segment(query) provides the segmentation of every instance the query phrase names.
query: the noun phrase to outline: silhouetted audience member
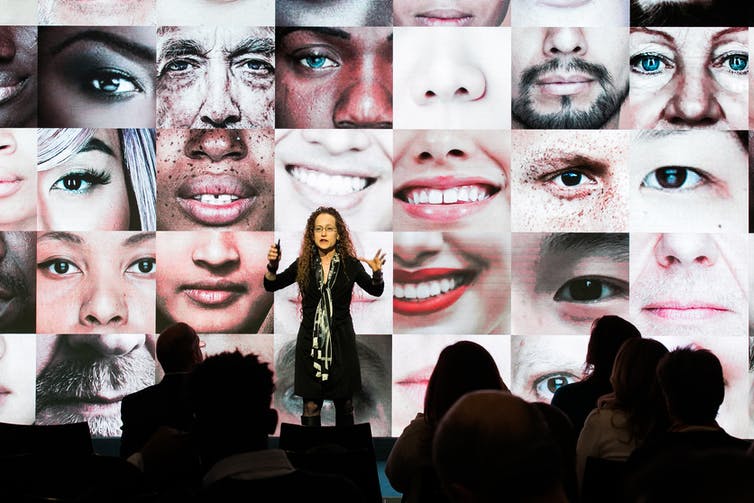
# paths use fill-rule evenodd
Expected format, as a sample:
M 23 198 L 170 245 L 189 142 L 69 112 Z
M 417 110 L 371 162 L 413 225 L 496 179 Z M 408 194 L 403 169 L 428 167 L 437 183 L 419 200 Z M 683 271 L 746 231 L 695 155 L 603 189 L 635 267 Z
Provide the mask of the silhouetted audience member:
M 208 358 L 194 369 L 189 382 L 190 396 L 195 416 L 194 433 L 205 471 L 200 501 L 229 503 L 245 501 L 307 501 L 322 496 L 329 502 L 363 502 L 363 495 L 355 485 L 345 478 L 313 473 L 294 469 L 283 450 L 268 449 L 267 437 L 276 430 L 278 415 L 271 405 L 274 388 L 272 370 L 254 354 L 244 355 L 236 351 L 223 353 Z
M 385 473 L 392 486 L 403 493 L 403 503 L 410 503 L 424 501 L 442 501 L 443 496 L 432 467 L 431 450 L 433 435 L 438 423 L 456 400 L 469 391 L 488 389 L 508 391 L 500 375 L 497 365 L 488 351 L 479 344 L 469 341 L 460 341 L 444 348 L 440 354 L 429 380 L 425 396 L 424 409 L 404 430 L 391 451 L 385 467 Z
M 596 319 L 592 325 L 590 339 L 588 345 L 586 359 L 586 370 L 587 376 L 579 382 L 566 385 L 558 389 L 553 396 L 551 404 L 562 410 L 570 418 L 576 432 L 580 432 L 588 415 L 597 405 L 597 400 L 602 396 L 612 392 L 612 386 L 610 382 L 614 360 L 622 344 L 628 339 L 642 337 L 635 325 L 622 318 L 614 315 L 607 315 Z
M 165 374 L 160 383 L 148 387 L 123 398 L 121 405 L 122 433 L 120 450 L 121 456 L 127 457 L 142 449 L 152 435 L 162 426 L 170 427 L 180 431 L 189 431 L 192 418 L 192 414 L 189 406 L 187 384 L 189 372 L 204 359 L 200 346 L 200 340 L 194 329 L 186 323 L 176 323 L 166 329 L 160 334 L 156 343 L 156 356 Z
M 577 449 L 577 466 L 579 481 L 583 481 L 587 457 L 624 461 L 631 453 L 652 432 L 665 430 L 669 425 L 664 401 L 656 379 L 658 362 L 669 352 L 661 342 L 650 339 L 630 339 L 625 342 L 616 356 L 611 377 L 614 392 L 599 399 L 598 407 L 590 413 L 578 438 Z
M 670 426 L 668 430 L 648 438 L 643 445 L 636 449 L 628 459 L 631 472 L 637 470 L 660 458 L 676 459 L 686 457 L 696 452 L 718 449 L 746 452 L 749 446 L 749 442 L 734 437 L 725 432 L 716 421 L 718 410 L 724 399 L 725 385 L 722 366 L 718 358 L 709 350 L 687 347 L 675 349 L 660 360 L 657 370 L 659 384 L 665 399 L 670 420 Z
M 562 463 L 563 483 L 564 490 L 569 501 L 573 502 L 578 501 L 578 488 L 576 472 L 576 449 L 577 435 L 570 420 L 563 411 L 549 404 L 542 402 L 530 402 L 541 414 L 548 426 L 560 450 Z
M 458 503 L 464 502 L 488 503 L 504 501 L 510 503 L 563 503 L 567 501 L 562 482 L 560 451 L 546 423 L 535 406 L 506 392 L 485 390 L 467 393 L 451 407 L 439 423 L 433 442 L 433 459 L 439 478 L 451 501 Z

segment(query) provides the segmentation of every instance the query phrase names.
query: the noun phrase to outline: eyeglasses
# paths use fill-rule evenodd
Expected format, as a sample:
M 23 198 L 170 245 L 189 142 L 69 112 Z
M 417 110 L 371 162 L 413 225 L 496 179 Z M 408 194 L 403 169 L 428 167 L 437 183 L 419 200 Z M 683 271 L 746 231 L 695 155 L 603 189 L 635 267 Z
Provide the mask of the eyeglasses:
M 325 227 L 319 226 L 314 227 L 314 232 L 318 234 L 322 233 L 323 231 L 329 233 L 333 233 L 337 231 L 336 227 L 330 226 Z

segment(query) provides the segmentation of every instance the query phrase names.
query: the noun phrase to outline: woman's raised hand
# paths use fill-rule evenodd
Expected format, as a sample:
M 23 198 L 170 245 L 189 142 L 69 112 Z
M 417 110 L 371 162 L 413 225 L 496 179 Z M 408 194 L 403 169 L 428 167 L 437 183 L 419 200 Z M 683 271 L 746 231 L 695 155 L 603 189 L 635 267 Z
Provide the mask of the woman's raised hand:
M 383 253 L 380 248 L 372 259 L 368 259 L 363 257 L 359 257 L 359 260 L 364 262 L 368 264 L 374 273 L 375 272 L 380 271 L 385 263 L 385 259 L 386 253 Z

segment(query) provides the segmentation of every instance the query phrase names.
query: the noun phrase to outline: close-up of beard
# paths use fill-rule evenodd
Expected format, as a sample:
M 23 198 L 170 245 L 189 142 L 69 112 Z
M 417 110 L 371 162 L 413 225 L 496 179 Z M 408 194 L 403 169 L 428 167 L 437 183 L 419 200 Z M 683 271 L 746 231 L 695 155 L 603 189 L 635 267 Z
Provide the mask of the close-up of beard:
M 69 359 L 47 365 L 36 377 L 36 424 L 61 424 L 88 421 L 92 436 L 101 437 L 119 437 L 121 424 L 119 400 L 115 403 L 107 402 L 115 396 L 120 398 L 154 384 L 155 363 L 146 347 L 142 347 L 137 350 L 121 356 L 99 356 L 93 353 L 76 359 Z
M 741 2 L 734 0 L 631 0 L 630 17 L 632 26 L 744 26 L 751 25 L 753 9 L 751 5 L 744 7 Z
M 521 75 L 519 86 L 519 96 L 512 101 L 512 111 L 513 119 L 528 128 L 533 129 L 598 129 L 608 122 L 619 110 L 628 93 L 628 83 L 621 89 L 617 89 L 610 73 L 603 65 L 595 64 L 576 58 L 567 61 L 555 58 L 545 63 L 526 69 Z M 543 75 L 560 70 L 564 72 L 579 71 L 594 77 L 603 91 L 587 110 L 575 110 L 570 96 L 561 96 L 561 110 L 555 113 L 539 113 L 535 108 L 530 95 L 532 88 Z

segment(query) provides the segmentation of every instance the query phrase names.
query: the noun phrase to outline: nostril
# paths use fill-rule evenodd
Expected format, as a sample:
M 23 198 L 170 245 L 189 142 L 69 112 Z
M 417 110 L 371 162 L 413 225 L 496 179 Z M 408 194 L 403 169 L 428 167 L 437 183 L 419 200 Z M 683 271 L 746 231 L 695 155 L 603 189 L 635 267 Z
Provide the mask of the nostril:
M 424 161 L 432 159 L 432 155 L 430 153 L 426 152 L 421 152 L 418 157 L 420 160 Z
M 464 96 L 469 94 L 468 90 L 464 87 L 460 87 L 455 91 L 455 95 L 458 96 Z
M 458 149 L 452 149 L 448 151 L 448 156 L 453 157 L 462 157 L 464 156 L 464 152 L 462 150 Z
M 430 91 L 426 91 L 424 96 L 426 97 L 424 98 L 430 99 L 436 96 L 436 92 L 435 94 L 433 91 L 429 90 Z

